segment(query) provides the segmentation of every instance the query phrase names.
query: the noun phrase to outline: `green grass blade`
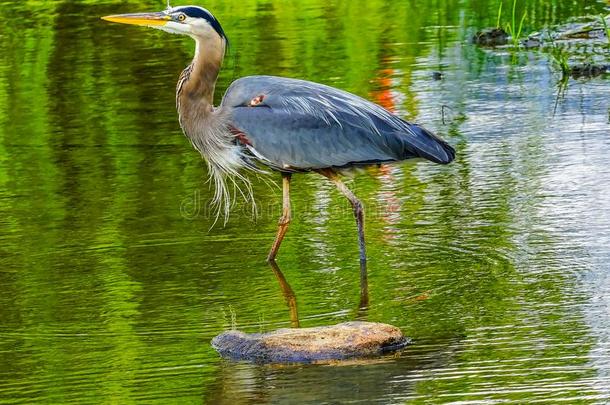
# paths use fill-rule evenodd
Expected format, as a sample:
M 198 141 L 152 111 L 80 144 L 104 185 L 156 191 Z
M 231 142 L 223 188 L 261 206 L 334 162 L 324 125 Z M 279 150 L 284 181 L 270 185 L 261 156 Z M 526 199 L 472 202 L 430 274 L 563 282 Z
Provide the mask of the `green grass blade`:
M 497 17 L 496 28 L 500 28 L 500 24 L 502 13 L 503 3 L 501 0 L 499 7 Z
M 600 19 L 601 19 L 606 35 L 607 41 L 610 45 L 610 28 L 607 22 L 605 17 L 600 15 Z
M 518 30 L 517 34 L 517 38 L 518 40 L 521 36 L 524 23 L 525 19 L 527 15 L 527 11 L 525 11 L 521 19 Z
M 512 15 L 512 23 L 511 30 L 514 30 L 516 27 L 516 6 L 517 0 L 514 0 L 513 2 Z

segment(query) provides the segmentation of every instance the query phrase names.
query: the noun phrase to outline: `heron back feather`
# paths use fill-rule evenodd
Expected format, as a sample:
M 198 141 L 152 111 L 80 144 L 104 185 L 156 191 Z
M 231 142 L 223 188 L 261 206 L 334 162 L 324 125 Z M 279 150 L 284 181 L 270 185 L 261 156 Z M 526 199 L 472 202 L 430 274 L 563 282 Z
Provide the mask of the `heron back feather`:
M 267 165 L 280 169 L 318 169 L 332 167 L 344 167 L 396 161 L 419 157 L 443 164 L 451 162 L 455 156 L 455 150 L 444 141 L 420 126 L 404 121 L 378 105 L 350 93 L 317 83 L 300 80 L 269 76 L 250 76 L 235 81 L 227 91 L 222 102 L 222 108 L 231 108 L 233 124 L 246 133 L 258 155 L 264 156 Z M 257 98 L 264 100 L 253 107 L 252 100 Z

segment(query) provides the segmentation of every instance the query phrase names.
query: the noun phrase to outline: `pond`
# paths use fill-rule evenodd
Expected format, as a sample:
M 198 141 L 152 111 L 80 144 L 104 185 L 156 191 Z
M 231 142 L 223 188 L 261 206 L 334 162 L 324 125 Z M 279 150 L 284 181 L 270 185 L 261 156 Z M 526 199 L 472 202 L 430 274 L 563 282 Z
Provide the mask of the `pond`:
M 211 195 L 204 163 L 179 130 L 173 94 L 179 73 L 190 61 L 194 47 L 189 39 L 100 21 L 102 15 L 164 9 L 164 1 L 86 1 L 4 2 L 0 10 L 0 388 L 0 403 L 365 403 L 418 403 L 543 402 L 561 399 L 573 404 L 610 402 L 610 82 L 607 77 L 570 81 L 563 90 L 548 54 L 534 50 L 484 49 L 469 43 L 476 30 L 496 24 L 498 0 L 456 1 L 348 1 L 210 0 L 203 4 L 219 18 L 232 43 L 218 86 L 217 100 L 234 78 L 254 74 L 270 74 L 314 80 L 354 92 L 438 133 L 458 149 L 457 161 L 446 167 L 418 160 L 363 170 L 347 182 L 366 204 L 369 259 L 369 304 L 362 308 L 355 226 L 348 203 L 321 175 L 295 175 L 292 189 L 294 220 L 278 256 L 279 274 L 265 263 L 281 209 L 281 190 L 264 178 L 254 179 L 258 216 L 247 203 L 239 202 L 224 227 L 206 207 Z M 414 342 L 402 353 L 374 360 L 280 367 L 223 361 L 209 344 L 214 336 L 233 327 L 248 332 L 269 331 L 296 324 L 319 326 L 357 319 L 395 324 Z M 565 23 L 576 17 L 607 15 L 606 1 L 518 1 L 517 15 L 527 11 L 525 33 Z M 283 277 L 294 293 L 294 300 L 278 282 Z M 508 21 L 512 2 L 505 1 L 503 18 Z

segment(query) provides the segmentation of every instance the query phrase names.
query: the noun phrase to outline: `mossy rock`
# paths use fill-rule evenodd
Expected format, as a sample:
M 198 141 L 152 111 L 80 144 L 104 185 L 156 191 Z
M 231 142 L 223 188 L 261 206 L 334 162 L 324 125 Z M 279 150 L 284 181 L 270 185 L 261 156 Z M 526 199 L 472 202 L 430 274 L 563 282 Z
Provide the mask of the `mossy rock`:
M 581 65 L 572 66 L 570 69 L 570 73 L 574 79 L 582 78 L 590 78 L 602 75 L 610 72 L 610 65 L 581 64 Z
M 488 28 L 483 30 L 476 33 L 473 37 L 473 43 L 484 46 L 500 46 L 508 44 L 509 36 L 507 32 L 501 28 Z
M 224 358 L 261 363 L 306 363 L 322 361 L 350 359 L 376 356 L 404 348 L 409 342 L 399 328 L 387 324 L 366 322 L 348 322 L 330 326 L 294 329 L 282 329 L 268 333 L 258 334 L 248 334 L 237 331 L 226 332 L 212 339 L 212 345 Z

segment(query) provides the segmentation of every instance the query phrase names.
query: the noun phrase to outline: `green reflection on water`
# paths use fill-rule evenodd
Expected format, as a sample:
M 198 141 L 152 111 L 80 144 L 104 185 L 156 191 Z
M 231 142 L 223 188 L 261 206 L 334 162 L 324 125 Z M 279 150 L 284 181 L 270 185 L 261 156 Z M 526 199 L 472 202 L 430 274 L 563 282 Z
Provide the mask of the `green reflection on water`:
M 253 222 L 248 206 L 239 205 L 227 226 L 210 229 L 214 219 L 204 208 L 210 197 L 203 163 L 181 134 L 174 109 L 174 84 L 194 48 L 186 39 L 140 29 L 104 24 L 98 16 L 114 13 L 160 9 L 163 2 L 24 2 L 3 4 L 0 14 L 0 260 L 0 402 L 110 403 L 167 402 L 277 402 L 356 399 L 381 402 L 501 399 L 520 401 L 557 396 L 587 402 L 608 394 L 607 379 L 590 354 L 600 343 L 586 309 L 589 297 L 581 283 L 581 273 L 601 270 L 588 259 L 582 241 L 554 231 L 547 212 L 554 197 L 545 189 L 555 157 L 548 144 L 560 149 L 562 141 L 551 137 L 543 105 L 553 105 L 554 87 L 544 60 L 535 55 L 514 59 L 475 48 L 466 42 L 474 29 L 495 24 L 496 1 L 305 1 L 300 3 L 232 0 L 205 3 L 220 19 L 233 44 L 219 82 L 217 99 L 234 78 L 252 74 L 274 74 L 309 79 L 344 88 L 376 101 L 410 119 L 421 120 L 455 144 L 460 154 L 455 165 L 443 168 L 419 162 L 366 170 L 351 185 L 368 206 L 370 308 L 359 311 L 357 246 L 348 204 L 328 184 L 313 176 L 298 176 L 294 182 L 294 221 L 279 257 L 281 269 L 295 294 L 301 325 L 309 326 L 361 319 L 397 324 L 416 342 L 401 358 L 331 367 L 276 368 L 229 364 L 219 360 L 208 341 L 231 324 L 251 332 L 290 326 L 290 312 L 276 278 L 263 260 L 273 238 L 280 194 L 260 180 L 254 185 L 262 216 Z M 529 32 L 580 15 L 602 13 L 605 4 L 586 2 L 534 1 L 527 3 Z M 469 118 L 443 127 L 438 112 L 443 103 Z M 497 111 L 520 118 L 513 131 L 484 117 L 503 118 Z M 609 107 L 597 103 L 589 109 L 593 122 Z M 429 78 L 433 70 L 443 71 L 450 79 L 436 83 Z M 583 101 L 566 98 L 566 117 Z M 578 193 L 558 202 L 589 197 Z

